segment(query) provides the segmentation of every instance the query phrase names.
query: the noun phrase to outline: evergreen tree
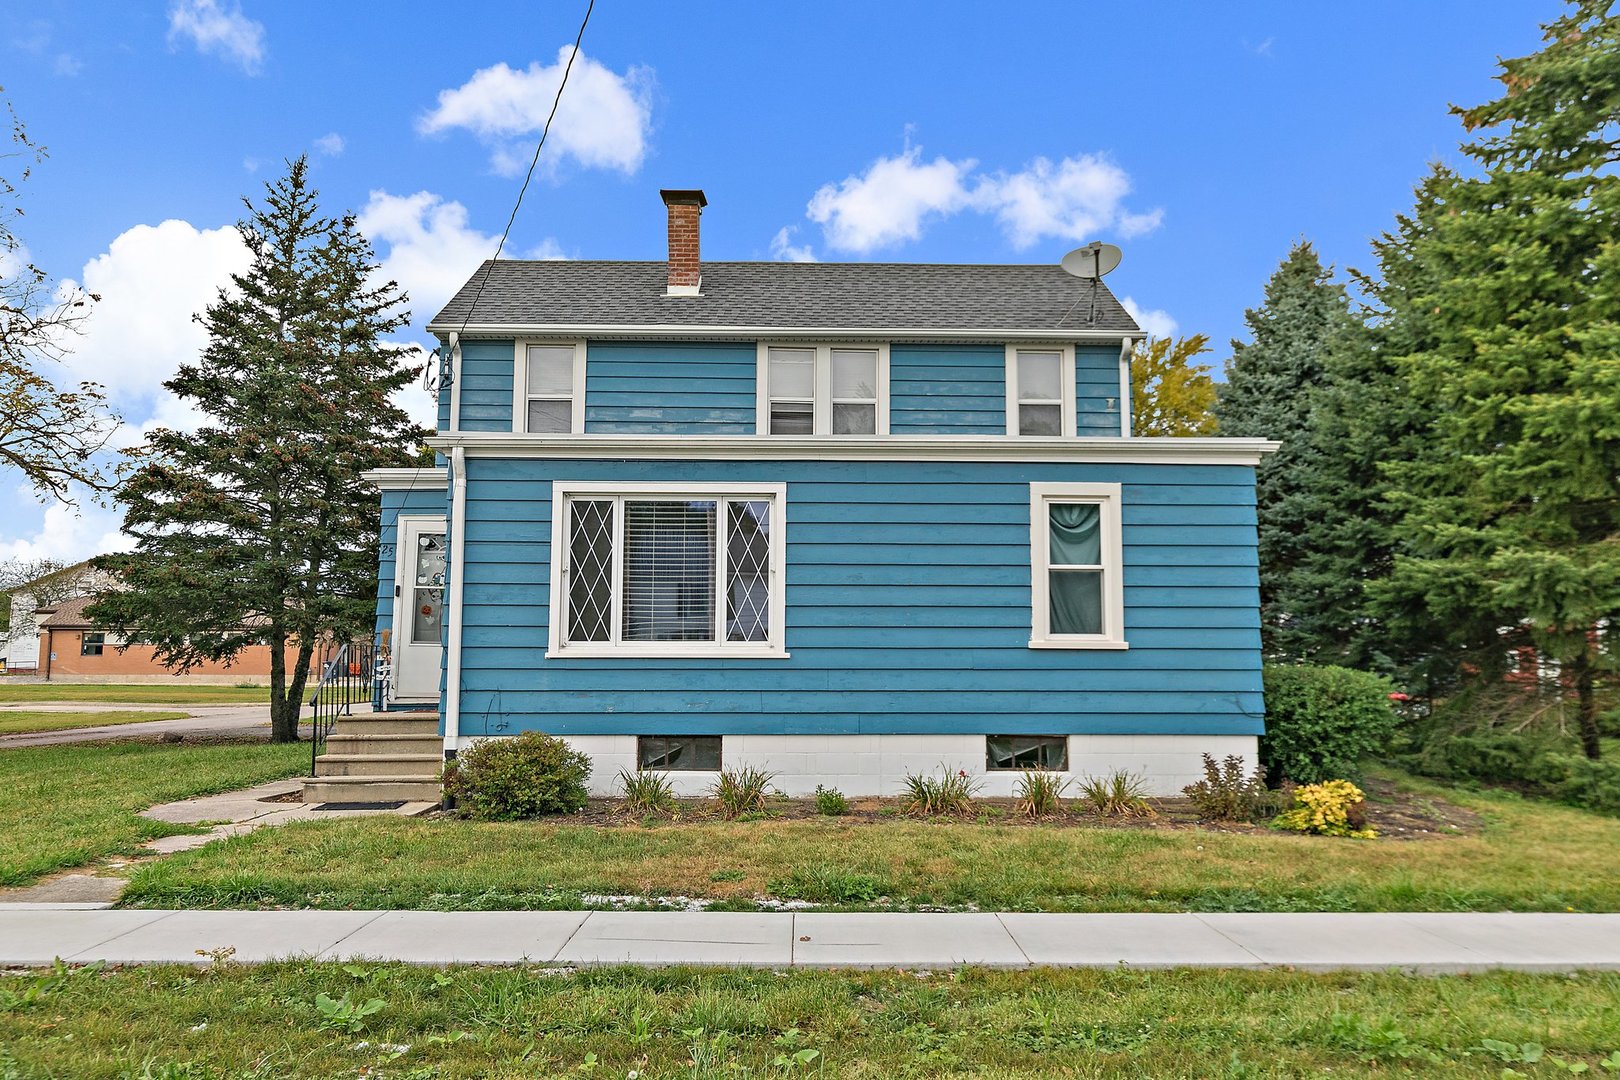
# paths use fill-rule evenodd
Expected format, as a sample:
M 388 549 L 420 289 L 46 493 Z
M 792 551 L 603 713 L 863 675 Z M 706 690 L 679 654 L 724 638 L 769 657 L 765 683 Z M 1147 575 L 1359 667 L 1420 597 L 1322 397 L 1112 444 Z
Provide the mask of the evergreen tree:
M 1267 282 L 1263 305 L 1245 312 L 1251 341 L 1233 340 L 1224 383 L 1219 389 L 1214 411 L 1222 435 L 1272 438 L 1282 441 L 1281 450 L 1262 459 L 1256 478 L 1263 638 L 1267 651 L 1277 655 L 1284 646 L 1276 631 L 1289 625 L 1293 615 L 1282 599 L 1298 590 L 1290 582 L 1310 550 L 1304 537 L 1313 515 L 1314 490 L 1310 480 L 1310 428 L 1314 393 L 1325 384 L 1329 352 L 1355 325 L 1343 286 L 1334 282 L 1309 242 L 1299 241 Z
M 136 455 L 136 468 L 116 494 L 138 550 L 97 562 L 121 577 L 124 587 L 103 597 L 90 617 L 155 649 L 161 661 L 182 671 L 204 660 L 227 661 L 254 643 L 270 646 L 272 740 L 293 742 L 314 648 L 324 639 L 346 640 L 369 629 L 374 602 L 379 507 L 362 471 L 412 463 L 411 449 L 424 435 L 389 398 L 419 374 L 401 363 L 405 350 L 384 340 L 407 321 L 404 295 L 393 281 L 376 286 L 373 251 L 350 217 L 323 218 L 301 157 L 237 226 L 253 261 L 200 317 L 210 339 L 197 365 L 184 365 L 166 387 L 209 417 L 194 433 L 158 430 Z
M 1286 516 L 1300 526 L 1302 554 L 1293 573 L 1279 583 L 1275 601 L 1288 618 L 1272 631 L 1276 651 L 1297 660 L 1385 670 L 1399 674 L 1408 685 L 1432 689 L 1437 642 L 1445 637 L 1421 609 L 1385 608 L 1375 595 L 1393 567 L 1396 543 L 1388 466 L 1397 461 L 1414 468 L 1430 454 L 1425 437 L 1433 410 L 1416 399 L 1397 362 L 1420 347 L 1413 337 L 1424 333 L 1420 322 L 1390 316 L 1403 309 L 1425 270 L 1409 258 L 1415 240 L 1425 233 L 1434 208 L 1432 179 L 1418 190 L 1414 212 L 1398 216 L 1396 228 L 1372 243 L 1378 269 L 1374 274 L 1350 273 L 1370 303 L 1369 311 L 1346 322 L 1324 350 L 1322 384 L 1310 391 L 1307 430 L 1301 440 L 1300 484 Z
M 1620 613 L 1620 249 L 1620 140 L 1620 17 L 1608 14 L 1609 3 L 1584 0 L 1546 28 L 1542 52 L 1502 62 L 1503 97 L 1459 113 L 1467 126 L 1490 134 L 1463 148 L 1482 170 L 1474 177 L 1438 173 L 1429 190 L 1434 211 L 1406 254 L 1421 272 L 1390 315 L 1413 345 L 1397 362 L 1407 386 L 1434 410 L 1432 459 L 1392 468 L 1401 549 L 1386 594 L 1390 604 L 1420 610 L 1455 646 L 1494 641 L 1473 666 L 1488 673 L 1499 669 L 1514 634 L 1525 634 L 1543 655 L 1559 662 L 1575 688 L 1577 722 L 1585 753 L 1599 756 L 1596 679 L 1615 659 L 1600 643 Z
M 1177 339 L 1167 337 L 1137 342 L 1131 362 L 1132 386 L 1132 434 L 1138 436 L 1206 436 L 1215 434 L 1216 427 L 1213 409 L 1216 392 L 1208 365 L 1193 363 L 1194 358 L 1209 351 L 1207 335 L 1195 334 Z

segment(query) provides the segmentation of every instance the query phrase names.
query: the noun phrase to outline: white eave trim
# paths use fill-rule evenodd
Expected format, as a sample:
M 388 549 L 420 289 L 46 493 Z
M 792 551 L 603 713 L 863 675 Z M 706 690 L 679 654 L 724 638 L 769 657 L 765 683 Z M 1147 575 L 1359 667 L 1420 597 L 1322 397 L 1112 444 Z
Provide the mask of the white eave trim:
M 1145 332 L 1123 332 L 1119 330 L 979 328 L 851 327 L 810 326 L 724 326 L 669 324 L 467 324 L 434 322 L 427 327 L 431 333 L 459 332 L 463 338 L 472 337 L 683 339 L 717 340 L 806 339 L 824 342 L 829 339 L 1003 342 L 1010 340 L 1116 343 L 1124 336 L 1133 340 L 1146 337 Z
M 446 483 L 448 476 L 447 468 L 440 466 L 414 468 L 385 468 L 366 471 L 361 474 L 361 478 L 384 490 L 407 490 Z
M 873 436 L 642 435 L 522 435 L 478 432 L 430 437 L 427 444 L 441 451 L 463 446 L 468 457 L 577 459 L 774 460 L 902 460 L 1080 462 L 1138 464 L 1257 465 L 1263 455 L 1278 450 L 1279 442 L 1254 438 L 1190 437 L 1076 437 L 887 435 Z

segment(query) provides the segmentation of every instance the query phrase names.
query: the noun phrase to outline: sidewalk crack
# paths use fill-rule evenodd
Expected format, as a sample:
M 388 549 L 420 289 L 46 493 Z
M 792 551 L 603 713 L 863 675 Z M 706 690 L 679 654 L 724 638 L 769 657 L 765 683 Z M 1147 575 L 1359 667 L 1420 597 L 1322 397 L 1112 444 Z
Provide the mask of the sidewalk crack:
M 1017 937 L 1001 918 L 1004 913 L 998 912 L 993 913 L 997 922 L 1015 946 L 1023 959 L 1026 967 L 1034 967 L 1033 963 Z

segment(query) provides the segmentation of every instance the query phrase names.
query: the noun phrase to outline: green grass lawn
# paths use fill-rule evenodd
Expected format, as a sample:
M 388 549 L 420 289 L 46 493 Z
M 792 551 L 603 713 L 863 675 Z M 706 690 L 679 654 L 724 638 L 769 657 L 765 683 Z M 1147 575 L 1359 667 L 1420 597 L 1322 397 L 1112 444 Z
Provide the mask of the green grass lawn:
M 574 1076 L 664 1078 L 852 1077 L 1097 1077 L 1212 1078 L 1555 1075 L 1574 1065 L 1602 1077 L 1606 1059 L 1620 1068 L 1620 975 L 1543 976 L 1506 974 L 1435 978 L 1366 974 L 1318 975 L 1282 972 L 966 971 L 931 974 L 610 969 L 566 975 L 502 968 L 420 969 L 401 965 L 286 964 L 198 971 L 171 967 L 0 977 L 0 1076 L 32 1077 L 270 1079 L 367 1075 L 405 1080 Z M 351 1027 L 323 1020 L 318 996 L 380 1005 Z
M 893 819 L 862 823 L 833 819 L 704 822 L 613 827 L 576 823 L 482 823 L 453 819 L 376 818 L 304 823 L 251 833 L 139 868 L 123 902 L 156 906 L 303 906 L 387 908 L 572 908 L 590 893 L 707 897 L 735 907 L 752 907 L 755 897 L 799 898 L 843 909 L 972 904 L 987 910 L 1097 911 L 1358 910 L 1620 910 L 1620 877 L 1612 869 L 1620 843 L 1620 819 L 1500 794 L 1459 792 L 1403 777 L 1406 789 L 1445 797 L 1484 816 L 1487 825 L 1476 835 L 1366 841 L 1299 836 L 1268 831 L 1021 826 Z
M 188 714 L 180 711 L 136 710 L 108 710 L 88 712 L 65 712 L 41 710 L 0 711 L 0 735 L 42 732 L 184 718 Z
M 264 687 L 246 687 L 176 683 L 132 684 L 76 684 L 54 683 L 8 684 L 0 679 L 0 703 L 33 702 L 105 702 L 147 704 L 269 704 L 268 690 Z
M 300 773 L 308 764 L 308 744 L 273 745 L 265 743 L 184 744 L 118 743 L 71 745 L 0 750 L 0 880 L 0 886 L 21 885 L 55 870 L 79 866 L 107 856 L 131 854 L 147 839 L 197 830 L 140 818 L 137 812 L 157 803 L 235 789 Z

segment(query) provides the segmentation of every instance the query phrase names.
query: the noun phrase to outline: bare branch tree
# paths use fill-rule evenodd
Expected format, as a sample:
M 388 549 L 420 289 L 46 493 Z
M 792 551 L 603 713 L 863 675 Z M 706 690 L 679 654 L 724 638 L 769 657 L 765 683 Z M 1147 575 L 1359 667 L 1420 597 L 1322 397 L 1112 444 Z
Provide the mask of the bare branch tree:
M 40 496 L 72 503 L 72 485 L 81 484 L 100 492 L 108 482 L 96 457 L 116 430 L 117 422 L 99 385 L 88 381 L 64 390 L 45 373 L 46 365 L 59 365 L 96 296 L 80 291 L 62 294 L 52 288 L 47 274 L 31 261 L 28 250 L 16 233 L 16 224 L 24 215 L 18 193 L 47 150 L 29 137 L 24 125 L 7 100 L 10 150 L 0 153 L 0 465 L 18 469 Z

